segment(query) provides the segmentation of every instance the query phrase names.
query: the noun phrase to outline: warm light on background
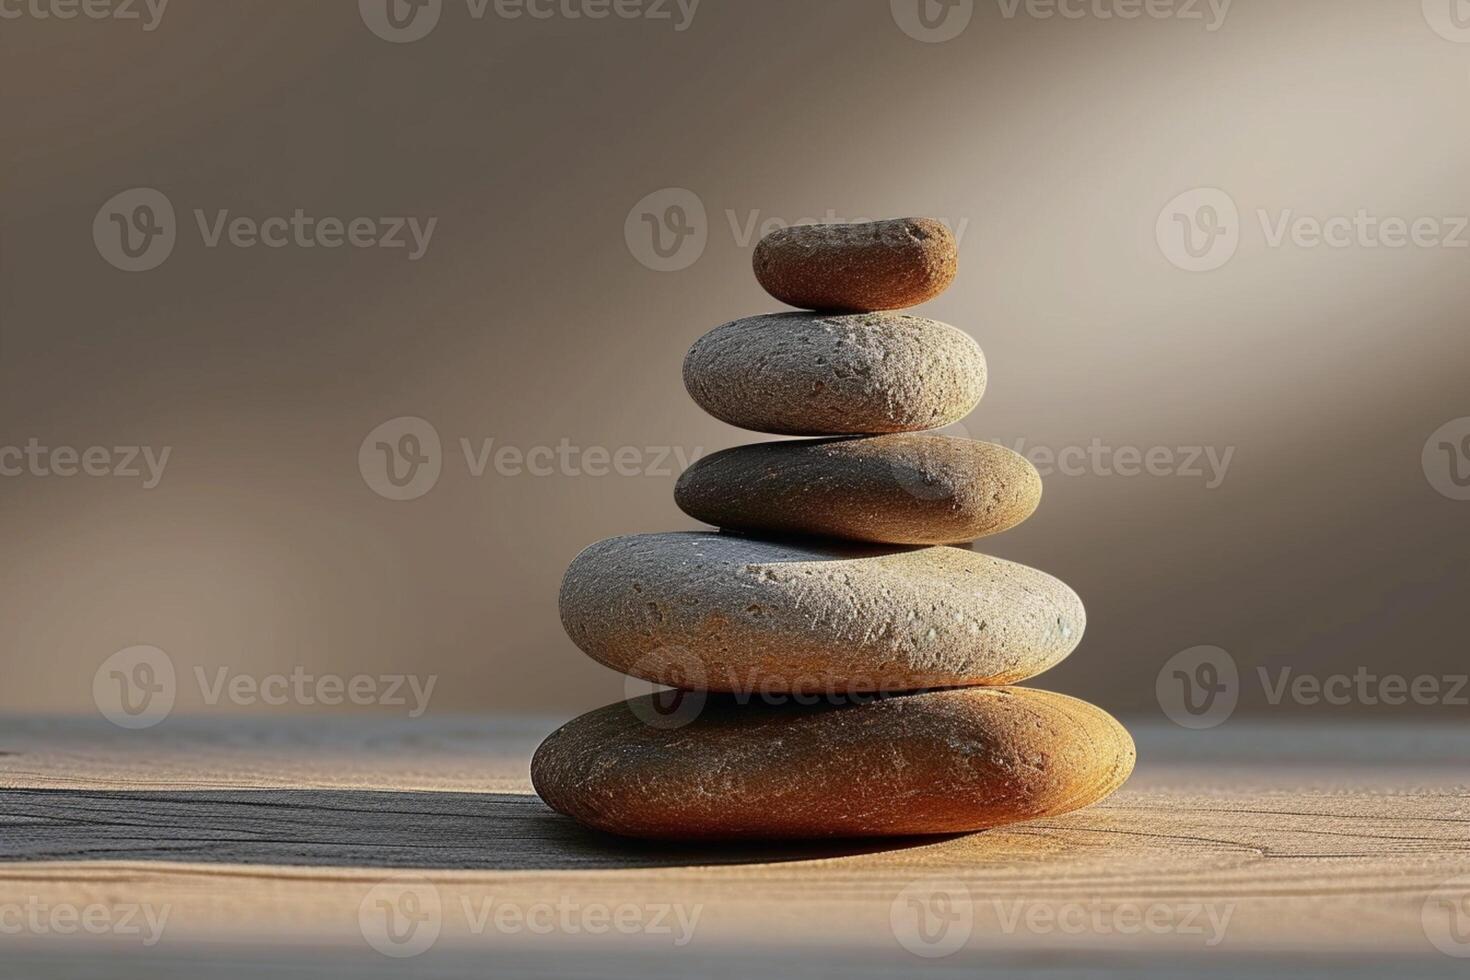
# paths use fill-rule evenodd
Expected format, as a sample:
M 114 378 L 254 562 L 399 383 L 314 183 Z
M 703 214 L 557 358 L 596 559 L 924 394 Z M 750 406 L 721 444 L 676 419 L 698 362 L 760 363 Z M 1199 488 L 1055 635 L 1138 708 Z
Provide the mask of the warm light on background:
M 6 97 L 0 105 L 0 446 L 169 447 L 162 479 L 0 477 L 0 621 L 7 637 L 0 710 L 92 713 L 92 674 L 113 651 L 144 643 L 166 651 L 181 673 L 180 710 L 202 706 L 194 671 L 437 674 L 433 710 L 574 710 L 622 697 L 624 679 L 580 654 L 562 632 L 555 603 L 562 570 L 584 545 L 615 534 L 694 527 L 673 505 L 676 456 L 759 439 L 704 416 L 684 394 L 679 367 L 689 343 L 722 321 L 776 309 L 749 272 L 761 222 L 930 214 L 960 232 L 961 272 L 950 291 L 920 311 L 970 332 L 988 356 L 992 387 L 963 430 L 1025 450 L 1166 448 L 1174 470 L 1195 459 L 1201 475 L 1048 474 L 1038 514 L 978 548 L 1052 572 L 1083 596 L 1090 619 L 1080 650 L 1034 685 L 1080 695 L 1113 712 L 1158 715 L 1154 678 L 1171 655 L 1204 643 L 1227 649 L 1241 668 L 1241 711 L 1272 708 L 1258 672 L 1463 674 L 1469 502 L 1435 489 L 1423 457 L 1432 432 L 1469 413 L 1470 45 L 1441 36 L 1417 1 L 1235 0 L 1216 30 L 1204 19 L 1038 18 L 981 0 L 962 35 L 935 45 L 908 36 L 883 0 L 703 0 L 684 31 L 673 21 L 471 18 L 454 2 L 429 37 L 394 45 L 369 32 L 352 3 L 174 3 L 154 31 L 120 23 L 0 22 Z M 298 208 L 313 216 L 438 219 L 426 249 L 207 246 L 194 215 L 289 216 Z M 104 201 L 136 186 L 160 190 L 178 213 L 177 247 L 155 270 L 123 273 L 99 256 L 91 226 Z M 384 500 L 359 472 L 358 447 L 377 426 L 403 415 L 427 419 L 442 441 L 442 472 L 430 493 L 411 501 Z M 1201 187 L 1222 190 L 1238 211 L 1236 252 L 1210 272 L 1180 269 L 1156 235 L 1166 204 Z M 634 205 L 665 188 L 687 188 L 703 207 L 704 252 L 676 272 L 648 268 L 624 239 Z M 564 444 L 637 450 L 648 475 L 499 474 L 493 452 Z M 1355 227 L 1345 247 L 1314 243 L 1298 221 L 1354 217 L 1419 226 L 1422 242 L 1393 247 Z M 490 467 L 476 477 L 465 459 L 492 438 Z M 1302 716 L 1364 709 L 1286 704 Z

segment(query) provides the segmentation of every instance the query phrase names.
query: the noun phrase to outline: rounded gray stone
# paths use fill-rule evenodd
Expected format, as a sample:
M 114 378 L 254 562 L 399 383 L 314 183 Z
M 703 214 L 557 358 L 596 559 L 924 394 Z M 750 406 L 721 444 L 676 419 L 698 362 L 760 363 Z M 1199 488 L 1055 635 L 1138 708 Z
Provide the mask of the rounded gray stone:
M 716 691 L 865 692 L 1016 683 L 1055 665 L 1075 648 L 1085 628 L 1085 611 L 1077 595 L 1058 579 L 1022 565 L 953 547 L 905 549 L 774 542 L 716 533 L 674 532 L 616 537 L 590 546 L 572 562 L 561 585 L 560 610 L 563 625 L 575 644 L 594 659 L 625 674 L 683 689 Z
M 685 358 L 683 373 L 687 390 L 699 406 L 720 420 L 750 430 L 788 435 L 882 434 L 939 428 L 963 418 L 979 403 L 987 378 L 985 356 L 972 338 L 954 327 L 921 317 L 889 313 L 825 316 L 807 312 L 755 316 L 726 323 L 696 341 Z

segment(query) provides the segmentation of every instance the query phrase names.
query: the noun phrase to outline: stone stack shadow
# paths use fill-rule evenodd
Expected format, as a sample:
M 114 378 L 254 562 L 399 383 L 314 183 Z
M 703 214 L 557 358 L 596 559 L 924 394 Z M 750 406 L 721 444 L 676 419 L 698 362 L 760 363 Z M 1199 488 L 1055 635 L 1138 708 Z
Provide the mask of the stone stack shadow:
M 1004 447 L 927 432 L 957 422 L 977 406 L 987 383 L 986 359 L 971 336 L 945 323 L 896 312 L 938 296 L 957 274 L 957 245 L 946 227 L 927 218 L 799 227 L 767 235 L 754 252 L 755 276 L 773 298 L 806 311 L 736 319 L 696 340 L 685 359 L 684 381 L 692 398 L 714 417 L 748 430 L 801 438 L 735 447 L 700 460 L 680 478 L 674 495 L 682 511 L 720 530 L 615 537 L 586 548 L 565 573 L 560 600 L 563 625 L 581 651 L 632 678 L 670 688 L 595 710 L 563 726 L 542 744 L 531 763 L 534 788 L 551 807 L 592 827 L 629 836 L 670 839 L 799 838 L 949 834 L 1066 812 L 1106 797 L 1126 780 L 1135 761 L 1132 740 L 1112 716 L 1075 698 L 1014 686 L 1070 655 L 1086 627 L 1083 605 L 1071 588 L 1043 572 L 956 546 L 1014 527 L 1034 513 L 1042 481 L 1029 461 Z

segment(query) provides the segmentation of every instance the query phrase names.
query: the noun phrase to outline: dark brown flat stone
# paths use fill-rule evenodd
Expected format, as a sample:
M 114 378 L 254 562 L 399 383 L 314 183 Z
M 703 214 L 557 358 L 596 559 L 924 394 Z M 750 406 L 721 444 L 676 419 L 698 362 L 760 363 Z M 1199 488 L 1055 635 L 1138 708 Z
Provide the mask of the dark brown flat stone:
M 872 437 L 771 442 L 731 448 L 699 460 L 677 481 L 675 502 L 689 516 L 721 528 L 751 533 L 820 535 L 868 542 L 906 544 L 946 544 L 967 542 L 1014 527 L 1033 513 L 1043 492 L 1040 478 L 1030 461 L 1003 446 L 934 434 L 896 434 Z

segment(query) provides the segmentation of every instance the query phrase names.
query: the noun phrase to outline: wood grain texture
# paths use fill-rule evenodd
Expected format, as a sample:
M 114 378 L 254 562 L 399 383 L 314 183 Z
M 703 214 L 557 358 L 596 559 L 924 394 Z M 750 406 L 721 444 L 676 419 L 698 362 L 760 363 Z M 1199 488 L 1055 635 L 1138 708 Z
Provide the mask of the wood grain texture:
M 1204 733 L 1133 723 L 1141 764 L 1130 784 L 1102 805 L 1059 818 L 944 840 L 784 846 L 668 846 L 625 842 L 593 834 L 548 811 L 529 791 L 526 760 L 556 720 L 369 722 L 346 719 L 206 723 L 174 718 L 153 731 L 129 734 L 92 721 L 0 721 L 0 928 L 6 909 L 143 905 L 168 914 L 156 945 L 131 935 L 65 936 L 30 928 L 0 933 L 0 975 L 245 975 L 266 965 L 310 974 L 348 967 L 357 975 L 550 976 L 822 975 L 839 968 L 854 975 L 974 975 L 982 970 L 1118 971 L 1120 975 L 1237 974 L 1463 976 L 1470 961 L 1441 953 L 1426 932 L 1470 897 L 1470 799 L 1465 786 L 1470 735 L 1434 729 L 1267 728 L 1237 721 Z M 438 940 L 420 956 L 394 960 L 370 948 L 359 912 L 384 891 L 428 888 L 438 904 Z M 962 896 L 969 921 L 952 927 L 964 943 L 943 959 L 915 957 L 904 898 L 947 890 Z M 636 934 L 594 933 L 599 909 L 625 913 Z

